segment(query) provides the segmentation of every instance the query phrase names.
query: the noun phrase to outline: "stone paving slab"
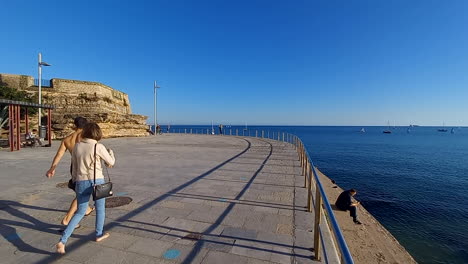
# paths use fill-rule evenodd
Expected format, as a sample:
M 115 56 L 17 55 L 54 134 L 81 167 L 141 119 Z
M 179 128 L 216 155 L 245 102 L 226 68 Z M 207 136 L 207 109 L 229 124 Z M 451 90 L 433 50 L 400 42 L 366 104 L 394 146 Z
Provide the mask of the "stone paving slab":
M 49 181 L 44 175 L 52 160 L 59 142 L 54 142 L 52 148 L 24 149 L 18 152 L 0 151 L 0 247 L 1 263 L 211 263 L 312 263 L 313 233 L 309 231 L 313 220 L 313 214 L 305 212 L 304 179 L 300 174 L 297 154 L 292 145 L 277 141 L 255 138 L 218 136 L 165 134 L 157 137 L 105 139 L 103 143 L 114 150 L 117 159 L 116 166 L 110 170 L 116 195 L 132 197 L 133 201 L 128 205 L 106 209 L 106 220 L 105 229 L 111 233 L 111 237 L 100 243 L 93 242 L 95 213 L 83 219 L 81 228 L 76 230 L 67 244 L 65 256 L 59 256 L 54 253 L 54 245 L 60 239 L 60 221 L 74 196 L 73 192 L 66 188 L 57 188 L 56 185 L 68 181 L 69 157 L 65 156 L 59 165 L 55 177 Z

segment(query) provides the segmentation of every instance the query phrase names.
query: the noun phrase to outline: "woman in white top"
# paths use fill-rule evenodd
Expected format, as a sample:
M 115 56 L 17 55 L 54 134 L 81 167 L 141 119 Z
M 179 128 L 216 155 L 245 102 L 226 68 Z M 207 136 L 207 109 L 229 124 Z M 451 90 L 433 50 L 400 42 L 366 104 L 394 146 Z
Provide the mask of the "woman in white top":
M 65 254 L 65 245 L 68 239 L 85 214 L 88 206 L 89 199 L 93 191 L 94 177 L 96 178 L 96 184 L 103 184 L 105 181 L 102 171 L 101 160 L 104 160 L 106 166 L 111 167 L 115 164 L 115 158 L 112 150 L 107 150 L 104 145 L 97 142 L 102 138 L 102 132 L 99 126 L 95 123 L 90 122 L 83 127 L 82 137 L 82 141 L 76 144 L 72 153 L 72 162 L 73 168 L 72 175 L 73 181 L 77 183 L 75 189 L 78 205 L 78 209 L 70 221 L 67 227 L 63 233 L 59 243 L 56 246 L 57 253 Z M 96 216 L 96 241 L 99 242 L 110 236 L 109 233 L 103 233 L 103 229 L 105 216 L 105 198 L 95 200 Z M 94 176 L 94 165 L 96 168 L 96 172 Z M 95 155 L 97 161 L 95 161 Z

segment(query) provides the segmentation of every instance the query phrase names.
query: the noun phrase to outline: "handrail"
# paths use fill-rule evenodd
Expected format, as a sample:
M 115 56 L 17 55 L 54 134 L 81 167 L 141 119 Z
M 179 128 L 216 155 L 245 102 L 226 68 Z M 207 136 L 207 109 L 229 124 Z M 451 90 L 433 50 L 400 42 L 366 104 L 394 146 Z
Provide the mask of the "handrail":
M 316 185 L 315 192 L 316 197 L 315 201 L 314 244 L 315 259 L 320 261 L 320 242 L 324 243 L 321 235 L 320 222 L 322 211 L 322 202 L 328 215 L 328 219 L 331 225 L 331 229 L 337 242 L 339 251 L 341 255 L 341 262 L 347 264 L 355 264 L 346 242 L 335 217 L 333 211 L 322 184 L 317 174 L 316 168 L 311 159 L 308 151 L 305 147 L 301 139 L 295 135 L 285 132 L 274 132 L 261 130 L 261 134 L 255 129 L 255 137 L 264 138 L 290 143 L 295 146 L 298 152 L 300 164 L 301 164 L 301 174 L 304 175 L 304 186 L 307 190 L 308 197 L 307 208 L 310 213 L 312 210 L 312 174 Z M 246 129 L 242 129 L 242 133 L 239 133 L 239 128 L 235 128 L 235 135 L 231 127 L 228 134 L 228 129 L 224 129 L 222 134 L 218 133 L 218 129 L 214 129 L 215 135 L 226 136 L 251 136 L 250 130 L 246 130 L 249 134 L 245 135 Z M 207 135 L 211 134 L 213 130 L 209 128 L 195 128 L 195 134 L 205 134 Z M 185 128 L 172 129 L 175 133 L 193 134 L 193 128 Z M 167 131 L 171 134 L 171 130 Z
M 354 262 L 348 247 L 335 217 L 333 211 L 326 195 L 322 185 L 317 175 L 315 167 L 309 157 L 307 149 L 305 150 L 312 168 L 313 174 L 323 200 L 323 203 L 326 209 L 331 223 L 333 233 L 334 232 L 336 240 L 337 240 L 340 251 L 342 253 L 342 257 L 345 263 L 349 263 L 350 264 L 354 263 Z

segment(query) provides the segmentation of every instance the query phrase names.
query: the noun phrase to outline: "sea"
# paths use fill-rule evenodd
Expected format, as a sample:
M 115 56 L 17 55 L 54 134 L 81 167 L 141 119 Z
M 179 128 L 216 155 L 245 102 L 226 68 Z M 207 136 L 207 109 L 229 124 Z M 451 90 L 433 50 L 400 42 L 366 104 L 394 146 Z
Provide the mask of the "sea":
M 282 132 L 297 135 L 304 143 L 316 167 L 344 189 L 356 188 L 358 192 L 356 199 L 384 226 L 390 231 L 415 259 L 418 263 L 437 264 L 445 263 L 456 264 L 468 263 L 468 127 L 445 127 L 446 132 L 437 131 L 442 127 L 410 126 L 383 127 L 371 126 L 227 126 L 223 127 L 226 133 L 255 136 L 255 130 L 260 135 L 264 130 L 264 135 L 277 138 L 278 131 L 282 140 Z M 211 133 L 211 126 L 173 126 L 169 130 L 175 132 Z M 214 126 L 214 134 L 220 133 L 218 127 Z M 167 131 L 167 125 L 162 125 L 163 132 Z M 390 130 L 391 134 L 384 134 L 383 130 Z

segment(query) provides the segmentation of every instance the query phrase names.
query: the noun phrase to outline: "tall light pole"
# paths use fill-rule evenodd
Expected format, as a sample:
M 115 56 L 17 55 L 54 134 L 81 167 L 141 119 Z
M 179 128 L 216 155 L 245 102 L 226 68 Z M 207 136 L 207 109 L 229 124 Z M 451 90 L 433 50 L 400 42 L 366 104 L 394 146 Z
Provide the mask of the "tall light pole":
M 155 136 L 157 133 L 156 126 L 157 128 L 157 110 L 156 106 L 157 102 L 157 89 L 160 88 L 157 84 L 157 81 L 154 81 L 154 124 L 155 132 L 154 130 L 155 134 L 154 132 Z
M 47 63 L 42 61 L 42 56 L 40 52 L 38 55 L 38 85 L 39 89 L 38 96 L 39 99 L 38 100 L 39 104 L 41 104 L 41 91 L 42 85 L 41 87 L 42 81 L 41 82 L 42 77 L 42 66 L 51 66 L 51 65 Z M 41 122 L 41 108 L 39 108 L 38 115 L 38 125 L 39 137 L 43 138 L 42 137 L 45 135 L 42 135 Z

